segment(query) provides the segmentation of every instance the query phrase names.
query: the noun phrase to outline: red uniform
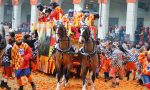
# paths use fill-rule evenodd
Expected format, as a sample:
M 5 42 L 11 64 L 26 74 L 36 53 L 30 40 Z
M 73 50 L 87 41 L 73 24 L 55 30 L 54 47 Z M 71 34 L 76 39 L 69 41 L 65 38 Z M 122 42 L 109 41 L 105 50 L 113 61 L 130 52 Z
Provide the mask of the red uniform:
M 58 5 L 51 14 L 50 17 L 50 19 L 56 18 L 54 19 L 59 20 L 61 19 L 63 14 L 63 11 Z

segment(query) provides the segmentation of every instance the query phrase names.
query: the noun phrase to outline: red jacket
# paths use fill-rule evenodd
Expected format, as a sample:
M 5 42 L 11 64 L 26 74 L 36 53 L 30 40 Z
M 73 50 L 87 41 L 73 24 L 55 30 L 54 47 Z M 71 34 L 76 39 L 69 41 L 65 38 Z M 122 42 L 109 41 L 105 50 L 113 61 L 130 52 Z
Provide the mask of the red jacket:
M 25 43 L 21 43 L 23 44 L 19 46 L 15 44 L 12 48 L 11 55 L 12 59 L 12 63 L 15 67 L 16 71 L 17 70 L 29 68 L 29 62 L 32 56 L 32 49 Z M 22 60 L 23 58 L 23 62 Z
M 59 7 L 56 7 L 52 13 L 51 12 L 50 19 L 56 18 L 54 19 L 59 20 L 62 18 L 63 14 L 63 10 L 58 6 Z

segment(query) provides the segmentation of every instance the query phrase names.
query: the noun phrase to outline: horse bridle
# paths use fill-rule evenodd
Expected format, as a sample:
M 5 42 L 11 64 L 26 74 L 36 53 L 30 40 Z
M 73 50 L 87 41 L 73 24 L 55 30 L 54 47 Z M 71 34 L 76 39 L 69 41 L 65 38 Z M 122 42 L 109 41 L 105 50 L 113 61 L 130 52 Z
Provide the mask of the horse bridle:
M 95 44 L 93 38 L 91 38 L 90 33 L 89 33 L 90 31 L 88 32 L 88 31 L 85 31 L 86 32 L 86 35 L 79 35 L 85 38 L 85 42 L 83 42 L 84 43 L 84 47 L 83 48 L 84 49 L 83 52 L 84 52 L 84 54 L 86 54 L 86 55 L 92 55 L 95 54 L 96 50 L 95 50 Z M 89 40 L 90 40 L 90 38 L 92 39 L 92 43 L 93 43 L 93 50 L 92 50 L 93 52 L 91 53 L 87 53 L 85 49 L 85 44 L 88 43 Z M 88 30 L 88 28 L 86 27 L 85 30 Z M 83 29 L 84 27 L 82 27 Z M 86 36 L 86 35 L 88 35 Z
M 61 32 L 57 33 L 55 32 L 56 35 L 55 35 L 55 39 L 57 34 L 60 35 L 60 38 L 58 39 L 58 43 L 60 43 L 60 41 L 67 41 L 70 42 L 70 38 L 68 37 L 68 39 L 67 40 L 61 40 L 65 35 L 66 34 L 66 30 L 65 27 L 61 23 L 57 23 L 57 25 L 56 25 L 56 29 L 60 29 L 61 28 Z M 60 46 L 58 50 L 62 52 L 66 52 L 70 50 L 70 43 L 68 43 L 69 48 L 67 50 L 62 50 L 60 49 Z M 63 32 L 61 33 L 61 32 Z

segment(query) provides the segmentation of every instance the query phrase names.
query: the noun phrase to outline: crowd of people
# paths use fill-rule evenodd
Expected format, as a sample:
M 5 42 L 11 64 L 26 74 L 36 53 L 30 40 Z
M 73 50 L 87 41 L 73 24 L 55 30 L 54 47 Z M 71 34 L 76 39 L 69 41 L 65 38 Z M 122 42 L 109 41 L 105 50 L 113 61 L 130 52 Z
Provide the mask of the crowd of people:
M 126 27 L 125 26 L 121 26 L 120 28 L 116 26 L 109 26 L 108 33 L 106 37 L 106 40 L 116 41 L 123 42 L 121 43 L 125 42 L 129 41 L 127 40 Z M 150 28 L 148 27 L 138 26 L 136 30 L 135 31 L 135 36 L 134 34 L 135 38 L 135 41 L 132 43 L 137 44 L 141 46 L 146 44 L 150 44 Z
M 135 43 L 141 45 L 145 44 L 146 43 L 150 44 L 150 28 L 148 27 L 139 26 L 138 28 L 137 26 L 137 30 L 135 32 Z
M 120 27 L 120 28 L 116 26 L 109 26 L 108 31 L 108 33 L 106 37 L 106 40 L 117 41 L 123 42 L 122 43 L 126 41 L 126 27 L 124 26 Z
M 98 50 L 100 51 L 99 56 L 101 61 L 100 64 L 101 68 L 99 70 L 104 72 L 104 78 L 106 82 L 110 80 L 111 78 L 112 83 L 112 87 L 115 87 L 119 85 L 119 81 L 121 78 L 121 80 L 126 76 L 128 81 L 130 78 L 130 74 L 133 73 L 133 80 L 137 80 L 141 85 L 143 83 L 146 87 L 146 88 L 150 89 L 150 44 L 144 44 L 145 42 L 148 43 L 150 42 L 150 29 L 148 28 L 141 28 L 135 32 L 136 41 L 134 42 L 141 44 L 134 44 L 126 41 L 125 38 L 126 27 L 122 26 L 120 29 L 115 27 L 109 27 L 108 37 L 107 37 L 105 41 L 97 39 L 96 41 Z M 36 30 L 32 33 L 24 33 L 24 35 L 21 34 L 17 32 L 9 32 L 6 36 L 5 35 L 4 31 L 3 33 L 0 37 L 0 50 L 2 57 L 2 65 L 4 69 L 3 68 L 4 75 L 3 73 L 0 87 L 2 88 L 6 88 L 7 90 L 11 90 L 11 89 L 8 85 L 9 78 L 12 74 L 13 69 L 11 68 L 15 68 L 15 76 L 17 80 L 17 82 L 19 86 L 19 90 L 23 90 L 23 86 L 21 78 L 22 76 L 26 76 L 31 85 L 33 90 L 36 90 L 36 86 L 32 79 L 31 74 L 31 69 L 32 69 L 30 65 L 31 63 L 30 61 L 36 62 L 35 59 L 36 55 L 38 55 L 38 52 L 36 44 L 38 41 L 38 34 Z M 39 20 L 40 22 L 47 21 L 55 19 L 58 20 L 61 18 L 61 13 L 63 16 L 63 10 L 55 3 L 54 3 L 50 5 L 52 8 L 46 8 L 41 5 L 38 5 L 38 11 L 39 9 L 41 16 L 40 14 Z M 75 17 L 74 19 L 81 19 L 81 16 L 82 17 L 87 17 L 83 19 L 86 20 L 88 25 L 92 25 L 94 23 L 89 21 L 93 19 L 93 15 L 89 16 L 91 15 L 87 13 L 83 16 L 81 14 L 77 17 L 80 17 L 80 18 Z M 26 32 L 30 31 L 29 24 L 22 24 L 21 27 L 20 31 Z M 70 10 L 68 16 L 67 15 L 67 20 L 71 20 L 74 12 Z M 78 26 L 79 22 L 77 23 L 73 24 Z M 67 24 L 65 27 L 67 28 Z M 63 21 L 66 22 L 68 21 Z
M 150 88 L 150 79 L 149 75 L 150 75 L 149 69 L 150 57 L 150 45 L 146 46 L 143 45 L 142 47 L 137 46 L 132 44 L 133 43 L 122 43 L 124 44 L 117 42 L 113 41 L 101 41 L 97 40 L 98 48 L 99 48 L 101 52 L 100 56 L 101 60 L 101 71 L 105 72 L 104 73 L 105 82 L 106 81 L 110 80 L 110 77 L 112 80 L 112 87 L 117 87 L 115 86 L 119 85 L 119 79 L 121 79 L 121 80 L 125 77 L 126 77 L 128 81 L 130 78 L 130 74 L 133 73 L 133 80 L 137 80 L 139 84 L 144 84 L 149 90 Z
M 30 23 L 23 23 L 18 27 L 18 31 L 21 32 L 30 32 Z

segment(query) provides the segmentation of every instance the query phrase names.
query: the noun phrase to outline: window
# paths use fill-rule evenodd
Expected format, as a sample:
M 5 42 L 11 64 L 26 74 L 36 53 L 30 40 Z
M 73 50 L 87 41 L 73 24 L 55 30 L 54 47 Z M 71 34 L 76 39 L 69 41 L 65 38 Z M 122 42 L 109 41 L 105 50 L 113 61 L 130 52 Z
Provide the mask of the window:
M 113 26 L 117 25 L 118 27 L 118 24 L 119 18 L 111 17 L 109 19 L 109 26 Z

